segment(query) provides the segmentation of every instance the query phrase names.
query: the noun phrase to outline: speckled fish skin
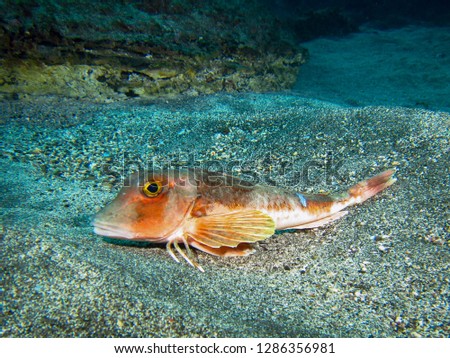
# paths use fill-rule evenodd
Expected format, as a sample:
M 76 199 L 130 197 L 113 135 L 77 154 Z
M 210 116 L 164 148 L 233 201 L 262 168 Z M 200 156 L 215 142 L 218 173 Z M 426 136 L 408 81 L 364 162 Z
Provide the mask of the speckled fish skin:
M 172 247 L 189 263 L 203 271 L 196 261 L 189 246 L 217 256 L 244 256 L 253 252 L 251 243 L 266 239 L 274 234 L 276 229 L 308 229 L 323 226 L 344 216 L 348 212 L 343 210 L 349 206 L 361 203 L 394 183 L 393 170 L 386 171 L 370 179 L 357 184 L 344 193 L 336 195 L 327 195 L 299 193 L 280 188 L 256 185 L 232 176 L 195 169 L 165 169 L 148 174 L 138 173 L 133 174 L 114 200 L 97 214 L 93 222 L 95 233 L 106 237 L 166 243 L 169 254 L 178 261 Z M 147 196 L 143 187 L 153 182 L 154 190 L 159 186 L 161 191 L 153 197 Z M 185 246 L 185 252 L 179 247 L 180 242 Z

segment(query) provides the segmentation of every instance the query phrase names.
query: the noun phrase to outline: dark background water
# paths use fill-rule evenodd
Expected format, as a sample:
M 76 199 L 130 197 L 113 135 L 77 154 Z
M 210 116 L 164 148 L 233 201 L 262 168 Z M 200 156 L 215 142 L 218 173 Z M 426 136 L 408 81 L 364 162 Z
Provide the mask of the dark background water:
M 399 27 L 412 24 L 416 25 L 421 24 L 444 26 L 450 24 L 450 2 L 445 0 L 398 0 L 394 1 L 388 0 L 370 1 L 348 0 L 319 0 L 315 1 L 305 0 L 280 0 L 276 1 L 262 0 L 266 5 L 272 9 L 283 22 L 294 31 L 300 41 L 310 40 L 320 36 L 338 36 L 357 31 L 361 25 L 369 25 L 382 29 Z

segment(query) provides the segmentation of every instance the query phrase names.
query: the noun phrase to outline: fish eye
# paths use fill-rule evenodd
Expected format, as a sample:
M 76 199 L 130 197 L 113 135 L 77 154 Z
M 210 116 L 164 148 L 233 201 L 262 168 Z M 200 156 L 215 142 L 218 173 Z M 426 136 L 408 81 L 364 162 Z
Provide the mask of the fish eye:
M 143 187 L 143 193 L 148 197 L 156 197 L 161 192 L 163 187 L 162 186 L 161 182 L 157 181 L 150 181 L 146 183 L 145 183 Z

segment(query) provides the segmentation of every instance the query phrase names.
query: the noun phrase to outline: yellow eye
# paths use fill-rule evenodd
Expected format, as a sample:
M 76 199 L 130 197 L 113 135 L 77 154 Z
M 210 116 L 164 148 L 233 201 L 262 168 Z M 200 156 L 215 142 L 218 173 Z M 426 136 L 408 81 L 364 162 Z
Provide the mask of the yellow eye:
M 163 187 L 162 186 L 161 182 L 157 181 L 148 181 L 143 187 L 143 191 L 146 196 L 151 197 L 156 197 L 161 192 Z

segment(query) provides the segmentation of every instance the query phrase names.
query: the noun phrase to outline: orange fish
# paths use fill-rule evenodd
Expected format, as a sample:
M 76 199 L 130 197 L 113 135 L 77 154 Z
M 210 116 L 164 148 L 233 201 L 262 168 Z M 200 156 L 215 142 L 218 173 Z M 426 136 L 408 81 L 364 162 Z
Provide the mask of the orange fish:
M 216 256 L 245 256 L 253 253 L 251 243 L 267 239 L 274 234 L 275 230 L 292 229 L 308 229 L 315 228 L 331 223 L 347 214 L 346 207 L 361 203 L 394 183 L 393 170 L 386 171 L 372 178 L 357 184 L 344 193 L 329 195 L 300 193 L 268 186 L 256 185 L 232 176 L 195 169 L 167 169 L 152 172 L 151 174 L 136 173 L 131 176 L 128 185 L 124 186 L 115 199 L 97 214 L 93 222 L 95 233 L 107 237 L 159 243 L 166 243 L 167 250 L 174 260 L 179 261 L 172 248 L 191 265 L 203 271 L 195 259 L 190 246 Z M 182 242 L 185 252 L 179 246 Z

